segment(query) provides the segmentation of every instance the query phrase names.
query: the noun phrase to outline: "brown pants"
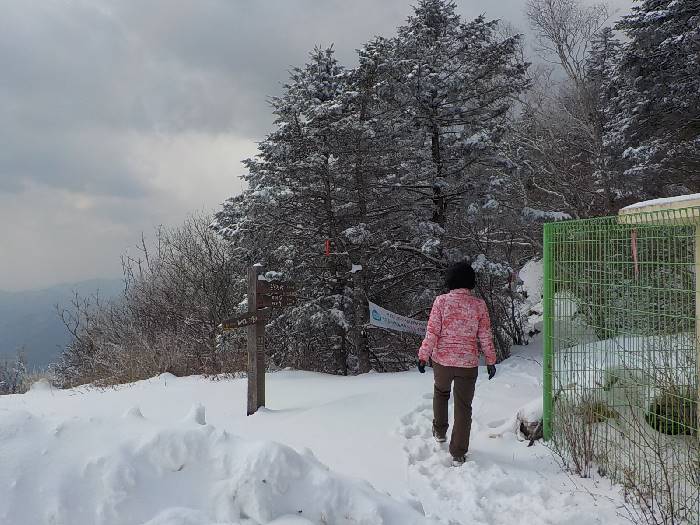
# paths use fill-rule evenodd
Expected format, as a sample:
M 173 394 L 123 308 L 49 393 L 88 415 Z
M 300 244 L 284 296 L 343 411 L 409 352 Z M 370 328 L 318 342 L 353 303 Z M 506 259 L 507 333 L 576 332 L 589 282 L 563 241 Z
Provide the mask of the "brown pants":
M 463 456 L 468 451 L 472 417 L 472 404 L 478 372 L 478 368 L 464 368 L 443 366 L 434 362 L 433 366 L 434 374 L 434 389 L 433 408 L 434 412 L 433 429 L 436 434 L 441 437 L 445 436 L 448 428 L 448 404 L 454 380 L 454 423 L 449 448 L 451 454 L 455 457 Z

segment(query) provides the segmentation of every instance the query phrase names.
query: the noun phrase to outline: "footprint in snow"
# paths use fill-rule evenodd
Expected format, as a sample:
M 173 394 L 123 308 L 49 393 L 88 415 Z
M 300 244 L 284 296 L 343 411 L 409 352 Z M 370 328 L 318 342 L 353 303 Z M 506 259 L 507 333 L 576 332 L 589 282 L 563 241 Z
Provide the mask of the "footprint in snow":
M 414 438 L 420 434 L 420 430 L 418 427 L 414 426 L 408 426 L 403 429 L 403 434 L 405 438 L 410 439 Z
M 400 421 L 404 426 L 409 425 L 413 423 L 415 419 L 415 415 L 413 411 L 410 413 L 405 415 L 401 417 Z
M 423 462 L 431 456 L 433 452 L 425 443 L 423 443 L 417 446 L 405 446 L 404 449 L 408 455 L 410 465 L 415 465 L 419 463 L 419 462 Z

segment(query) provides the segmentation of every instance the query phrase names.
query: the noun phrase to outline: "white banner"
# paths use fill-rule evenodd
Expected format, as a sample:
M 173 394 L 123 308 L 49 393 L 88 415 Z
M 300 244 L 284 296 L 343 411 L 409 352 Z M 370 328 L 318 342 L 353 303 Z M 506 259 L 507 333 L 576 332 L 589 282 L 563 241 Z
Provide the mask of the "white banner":
M 369 304 L 370 324 L 379 327 L 400 332 L 406 332 L 416 334 L 421 336 L 425 336 L 427 326 L 427 322 L 418 320 L 400 315 L 385 309 L 371 302 Z

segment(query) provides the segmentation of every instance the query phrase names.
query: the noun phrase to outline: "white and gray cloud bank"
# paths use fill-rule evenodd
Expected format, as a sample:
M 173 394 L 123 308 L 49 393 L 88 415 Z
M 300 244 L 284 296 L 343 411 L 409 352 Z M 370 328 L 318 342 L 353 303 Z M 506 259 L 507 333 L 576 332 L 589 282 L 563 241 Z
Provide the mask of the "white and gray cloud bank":
M 266 96 L 277 94 L 290 66 L 301 64 L 312 47 L 334 43 L 341 60 L 353 64 L 354 50 L 375 34 L 390 35 L 411 11 L 411 0 L 4 0 L 0 20 L 0 289 L 15 290 L 120 274 L 120 254 L 158 224 L 177 224 L 191 211 L 212 209 L 240 189 L 241 159 L 255 154 L 255 143 L 269 130 L 272 120 Z M 501 18 L 523 27 L 524 0 L 458 2 L 460 11 L 469 18 L 484 13 L 490 18 Z

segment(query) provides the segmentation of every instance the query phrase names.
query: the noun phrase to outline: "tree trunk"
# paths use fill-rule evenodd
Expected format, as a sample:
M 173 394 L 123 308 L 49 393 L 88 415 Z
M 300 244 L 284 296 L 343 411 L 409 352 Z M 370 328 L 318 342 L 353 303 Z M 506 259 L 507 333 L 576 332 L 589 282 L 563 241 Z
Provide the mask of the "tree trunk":
M 441 152 L 439 126 L 434 124 L 432 132 L 432 160 L 436 169 L 436 177 L 433 186 L 433 214 L 432 221 L 444 228 L 446 224 L 446 202 L 440 184 L 442 177 L 443 168 L 441 156 Z
M 369 320 L 369 312 L 368 303 L 365 286 L 365 279 L 363 278 L 364 266 L 362 270 L 353 274 L 353 302 L 355 307 L 354 316 L 353 338 L 356 351 L 359 358 L 359 369 L 360 373 L 367 373 L 371 370 L 370 360 L 369 343 L 366 331 L 366 326 Z
M 368 270 L 367 263 L 363 253 L 363 248 L 361 244 L 352 252 L 352 263 L 361 266 L 360 270 L 352 273 L 353 289 L 354 320 L 353 333 L 353 345 L 358 356 L 360 373 L 368 373 L 371 369 L 369 343 L 366 331 L 366 326 L 369 320 L 367 289 L 365 274 Z M 367 194 L 368 190 L 363 169 L 365 152 L 363 139 L 361 131 L 357 136 L 356 147 L 356 157 L 354 169 L 354 175 L 358 209 L 356 224 L 367 224 Z M 364 99 L 360 109 L 359 122 L 366 121 L 367 104 Z

